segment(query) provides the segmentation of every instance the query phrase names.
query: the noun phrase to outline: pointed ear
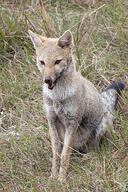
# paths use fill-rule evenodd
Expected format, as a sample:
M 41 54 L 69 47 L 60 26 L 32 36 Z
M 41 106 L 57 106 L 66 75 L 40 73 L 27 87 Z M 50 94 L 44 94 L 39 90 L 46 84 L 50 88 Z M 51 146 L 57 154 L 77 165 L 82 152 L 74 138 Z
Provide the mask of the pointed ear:
M 30 30 L 28 30 L 28 32 L 30 36 L 31 40 L 33 43 L 35 49 L 38 48 L 39 48 L 43 45 L 43 41 L 42 37 L 41 37 L 38 35 L 34 33 Z
M 65 33 L 64 31 L 64 34 L 60 37 L 58 41 L 58 45 L 62 48 L 67 47 L 71 49 L 73 46 L 73 38 L 71 33 L 68 29 Z

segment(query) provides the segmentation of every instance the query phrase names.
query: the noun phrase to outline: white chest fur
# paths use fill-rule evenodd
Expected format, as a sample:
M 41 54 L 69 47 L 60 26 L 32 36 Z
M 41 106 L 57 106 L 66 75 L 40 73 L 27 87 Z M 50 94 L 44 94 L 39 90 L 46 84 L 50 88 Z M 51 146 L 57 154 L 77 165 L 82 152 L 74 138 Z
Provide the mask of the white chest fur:
M 76 87 L 69 85 L 65 85 L 67 86 L 63 85 L 64 86 L 58 85 L 56 83 L 56 85 L 52 90 L 48 89 L 47 85 L 45 83 L 43 86 L 43 93 L 45 96 L 45 97 L 49 98 L 53 101 L 62 101 L 71 97 L 75 94 L 76 90 Z

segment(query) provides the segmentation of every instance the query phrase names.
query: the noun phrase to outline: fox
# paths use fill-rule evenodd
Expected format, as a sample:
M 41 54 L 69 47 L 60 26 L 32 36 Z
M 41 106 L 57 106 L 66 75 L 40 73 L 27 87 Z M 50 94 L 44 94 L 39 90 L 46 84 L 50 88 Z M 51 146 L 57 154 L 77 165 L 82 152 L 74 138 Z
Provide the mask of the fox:
M 57 178 L 61 182 L 65 181 L 67 172 L 69 165 L 70 157 L 73 150 L 78 151 L 82 153 L 86 153 L 90 151 L 97 146 L 98 146 L 101 140 L 104 135 L 110 134 L 114 119 L 114 113 L 116 109 L 117 103 L 122 91 L 125 87 L 124 83 L 120 81 L 113 83 L 103 90 L 100 93 L 93 84 L 79 73 L 76 69 L 75 62 L 72 51 L 73 47 L 73 36 L 70 30 L 65 31 L 61 37 L 57 38 L 48 38 L 37 34 L 29 30 L 28 32 L 30 36 L 32 42 L 36 51 L 36 60 L 37 66 L 42 76 L 43 80 L 43 108 L 49 127 L 49 132 L 51 141 L 52 155 L 52 159 L 51 178 Z

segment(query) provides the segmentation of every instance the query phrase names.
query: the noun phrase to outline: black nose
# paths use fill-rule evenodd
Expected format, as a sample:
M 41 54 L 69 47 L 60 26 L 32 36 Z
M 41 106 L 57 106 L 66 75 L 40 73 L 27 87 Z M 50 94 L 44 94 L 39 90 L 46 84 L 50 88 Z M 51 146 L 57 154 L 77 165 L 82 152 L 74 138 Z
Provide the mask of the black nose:
M 50 84 L 52 83 L 52 79 L 49 77 L 45 77 L 45 81 L 44 79 L 45 83 Z

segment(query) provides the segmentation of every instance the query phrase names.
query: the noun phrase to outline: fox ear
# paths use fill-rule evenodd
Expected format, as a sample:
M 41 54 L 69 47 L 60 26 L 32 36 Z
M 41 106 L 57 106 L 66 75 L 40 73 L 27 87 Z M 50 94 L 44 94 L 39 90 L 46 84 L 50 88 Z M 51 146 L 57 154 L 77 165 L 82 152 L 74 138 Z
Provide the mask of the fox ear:
M 73 38 L 71 33 L 68 29 L 67 31 L 65 31 L 63 35 L 59 38 L 58 43 L 58 45 L 62 48 L 67 47 L 71 49 L 73 46 Z
M 30 30 L 28 30 L 28 32 L 30 36 L 31 40 L 33 43 L 35 49 L 38 48 L 40 48 L 43 44 L 43 38 L 40 36 L 34 33 Z

